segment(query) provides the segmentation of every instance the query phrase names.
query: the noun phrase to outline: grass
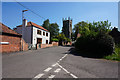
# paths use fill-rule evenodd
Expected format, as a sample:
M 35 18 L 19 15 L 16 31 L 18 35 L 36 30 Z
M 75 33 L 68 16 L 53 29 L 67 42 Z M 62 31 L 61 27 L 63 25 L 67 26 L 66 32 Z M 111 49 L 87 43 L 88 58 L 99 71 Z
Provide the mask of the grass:
M 104 58 L 109 60 L 113 60 L 120 61 L 120 45 L 118 46 L 117 44 L 115 47 L 115 51 L 112 55 L 106 56 Z

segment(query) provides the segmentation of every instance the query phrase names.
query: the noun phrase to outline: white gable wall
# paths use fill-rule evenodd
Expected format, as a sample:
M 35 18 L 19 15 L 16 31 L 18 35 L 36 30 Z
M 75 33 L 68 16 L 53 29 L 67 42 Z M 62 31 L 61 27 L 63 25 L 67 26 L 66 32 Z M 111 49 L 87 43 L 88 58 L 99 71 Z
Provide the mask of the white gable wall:
M 48 40 L 48 45 L 50 41 L 50 32 L 45 31 L 36 27 L 33 27 L 33 40 L 32 41 L 34 45 L 37 44 L 37 38 L 42 38 L 42 44 L 46 44 L 46 40 Z M 41 30 L 41 35 L 37 34 L 37 30 Z M 44 37 L 43 32 L 45 32 L 45 36 Z M 46 33 L 48 33 L 48 37 L 47 38 Z

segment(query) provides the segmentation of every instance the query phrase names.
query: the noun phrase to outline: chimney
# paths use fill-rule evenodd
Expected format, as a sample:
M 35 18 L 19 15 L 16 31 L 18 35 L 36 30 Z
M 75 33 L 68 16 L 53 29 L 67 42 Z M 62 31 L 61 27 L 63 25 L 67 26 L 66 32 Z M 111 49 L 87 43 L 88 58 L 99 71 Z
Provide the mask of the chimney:
M 23 27 L 26 27 L 27 25 L 27 20 L 25 18 L 23 21 Z

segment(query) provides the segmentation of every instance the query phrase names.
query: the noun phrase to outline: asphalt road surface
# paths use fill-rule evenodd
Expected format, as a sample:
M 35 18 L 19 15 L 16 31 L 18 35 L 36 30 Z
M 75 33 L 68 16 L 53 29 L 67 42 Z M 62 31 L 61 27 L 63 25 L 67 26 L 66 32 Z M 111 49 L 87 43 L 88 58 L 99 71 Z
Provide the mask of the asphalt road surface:
M 49 79 L 50 78 L 118 78 L 118 62 L 114 61 L 112 61 L 101 59 L 85 58 L 87 57 L 77 56 L 69 53 L 71 52 L 69 51 L 71 47 L 66 47 L 58 46 L 60 47 L 55 47 L 47 48 L 36 50 L 31 50 L 24 52 L 19 52 L 7 54 L 3 54 L 2 59 L 2 77 L 5 78 L 30 78 L 34 79 L 45 78 Z

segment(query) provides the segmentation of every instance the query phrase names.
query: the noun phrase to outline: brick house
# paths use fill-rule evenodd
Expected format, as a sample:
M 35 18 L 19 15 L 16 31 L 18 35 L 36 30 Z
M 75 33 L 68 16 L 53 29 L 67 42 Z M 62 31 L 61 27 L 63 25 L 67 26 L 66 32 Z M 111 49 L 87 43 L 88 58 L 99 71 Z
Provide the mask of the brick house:
M 1 38 L 0 42 L 0 46 L 1 50 L 0 48 L 0 53 L 8 52 L 12 52 L 24 50 L 28 50 L 28 45 L 26 44 L 22 38 L 22 35 L 18 33 L 17 33 L 5 25 L 1 23 L 0 24 L 0 28 L 1 26 L 0 31 L 0 40 Z M 22 41 L 23 43 L 24 44 L 21 43 Z
M 41 26 L 36 24 L 32 22 L 27 22 L 27 21 L 25 18 L 23 21 L 23 25 L 24 26 L 20 25 L 13 29 L 17 32 L 17 33 L 22 34 L 23 38 L 26 42 L 26 43 L 31 44 L 33 44 L 31 45 L 35 47 L 36 45 L 37 44 L 49 44 L 50 40 L 50 32 L 46 29 Z

